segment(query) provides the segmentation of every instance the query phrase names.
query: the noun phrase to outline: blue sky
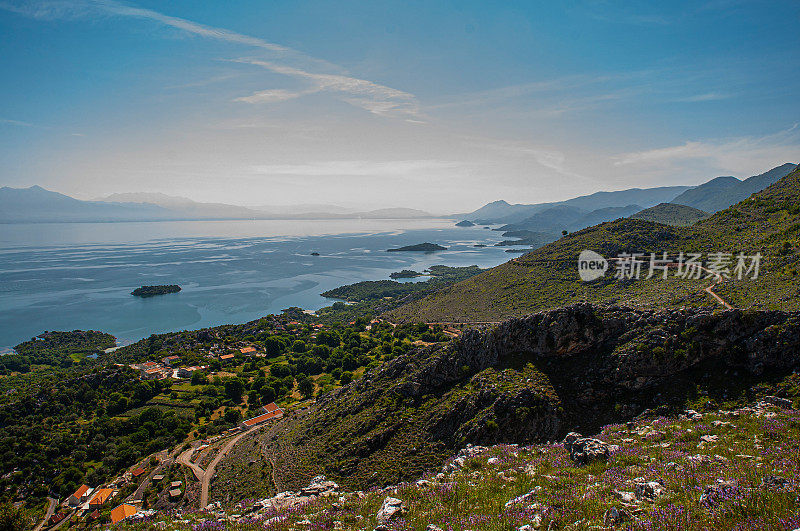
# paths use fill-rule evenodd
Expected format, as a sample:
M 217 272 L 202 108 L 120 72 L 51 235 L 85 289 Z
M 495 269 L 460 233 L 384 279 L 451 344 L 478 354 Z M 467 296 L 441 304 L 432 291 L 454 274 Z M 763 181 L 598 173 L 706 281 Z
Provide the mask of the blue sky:
M 84 198 L 125 191 L 157 191 L 205 200 L 249 204 L 313 202 L 414 206 L 439 211 L 470 209 L 497 198 L 521 203 L 554 200 L 601 190 L 702 182 L 718 175 L 748 176 L 800 157 L 800 5 L 796 2 L 747 2 L 730 0 L 648 3 L 589 1 L 551 2 L 418 2 L 186 1 L 122 3 L 111 0 L 0 0 L 0 184 L 15 186 L 36 184 Z

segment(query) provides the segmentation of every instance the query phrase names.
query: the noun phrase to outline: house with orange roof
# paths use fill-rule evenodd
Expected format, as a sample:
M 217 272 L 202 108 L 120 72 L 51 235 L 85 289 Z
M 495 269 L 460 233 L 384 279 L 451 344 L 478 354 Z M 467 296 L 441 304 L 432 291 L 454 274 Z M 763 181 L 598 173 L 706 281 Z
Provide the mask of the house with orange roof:
M 111 512 L 111 520 L 114 525 L 121 521 L 134 515 L 138 512 L 135 506 L 128 504 L 123 503 L 115 508 Z
M 274 406 L 274 409 L 270 409 L 265 413 L 244 421 L 241 424 L 242 429 L 247 430 L 264 423 L 272 419 L 282 417 L 284 412 L 273 403 L 265 407 L 265 409 L 270 406 Z
M 280 411 L 282 412 L 280 408 L 273 402 L 268 404 L 264 405 L 262 409 L 264 413 L 268 413 L 273 412 Z
M 141 467 L 137 467 L 130 471 L 133 477 L 138 477 L 145 473 L 145 469 Z
M 255 353 L 256 351 L 256 349 L 254 347 L 250 346 L 248 347 L 247 347 L 240 349 L 240 351 L 242 354 L 246 354 Z
M 223 355 L 222 355 L 218 358 L 222 361 L 225 361 L 230 360 L 234 358 L 234 354 L 225 354 Z
M 68 500 L 68 504 L 72 507 L 76 507 L 84 503 L 89 497 L 93 491 L 93 489 L 85 484 L 80 487 L 70 496 Z
M 90 509 L 94 509 L 102 507 L 108 500 L 113 494 L 113 489 L 107 488 L 102 488 L 97 490 L 97 491 L 90 501 L 89 506 Z

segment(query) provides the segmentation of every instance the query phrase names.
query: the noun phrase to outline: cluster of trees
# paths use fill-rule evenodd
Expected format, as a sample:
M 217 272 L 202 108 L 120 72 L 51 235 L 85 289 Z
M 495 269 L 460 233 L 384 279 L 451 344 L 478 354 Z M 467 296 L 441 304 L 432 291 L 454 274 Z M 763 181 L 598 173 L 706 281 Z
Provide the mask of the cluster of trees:
M 335 288 L 322 293 L 324 297 L 354 301 L 365 301 L 382 299 L 386 297 L 400 298 L 411 295 L 425 294 L 476 275 L 482 271 L 478 266 L 453 267 L 438 265 L 429 267 L 428 271 L 432 278 L 425 282 L 400 283 L 392 280 L 364 281 Z M 400 278 L 418 276 L 417 272 L 409 270 L 404 270 L 400 272 L 389 275 L 393 278 Z
M 154 336 L 96 361 L 73 362 L 74 358 L 114 344 L 111 336 L 95 332 L 46 334 L 22 345 L 17 356 L 26 356 L 32 365 L 53 364 L 52 368 L 1 379 L 0 438 L 0 501 L 25 497 L 31 501 L 42 500 L 49 493 L 63 498 L 83 483 L 97 486 L 149 454 L 181 443 L 193 429 L 203 436 L 216 434 L 241 421 L 245 397 L 251 412 L 265 403 L 287 401 L 294 391 L 305 397 L 351 382 L 356 372 L 403 354 L 418 340 L 429 342 L 449 340 L 439 327 L 408 325 L 395 328 L 378 322 L 367 329 L 370 319 L 365 316 L 348 325 L 337 325 L 321 330 L 308 323 L 289 325 L 286 321 L 230 326 L 220 327 L 211 331 L 187 332 Z M 182 365 L 210 365 L 206 372 L 195 371 L 190 389 L 170 380 L 141 380 L 139 373 L 125 366 L 110 365 L 112 360 L 126 363 L 160 359 L 168 355 L 179 355 Z M 237 353 L 233 361 L 223 364 L 207 357 L 208 348 L 214 343 Z M 252 344 L 267 353 L 262 358 L 238 354 L 241 344 Z M 69 369 L 60 368 L 63 359 L 69 359 Z M 219 375 L 220 369 L 233 375 Z
M 0 374 L 9 374 L 13 372 L 25 373 L 30 371 L 32 366 L 41 365 L 66 368 L 82 360 L 88 355 L 100 353 L 107 348 L 115 346 L 116 342 L 115 338 L 109 334 L 95 331 L 76 331 L 69 332 L 46 332 L 14 347 L 16 353 L 0 357 Z
M 50 492 L 60 497 L 68 495 L 83 483 L 96 485 L 110 478 L 148 454 L 174 445 L 185 439 L 191 427 L 191 419 L 177 414 L 174 410 L 163 411 L 155 407 L 144 407 L 149 400 L 166 389 L 170 382 L 140 381 L 137 374 L 128 368 L 112 366 L 81 374 L 72 373 L 52 384 L 0 408 L 0 469 L 5 473 L 0 480 L 0 499 L 13 499 L 19 495 L 41 499 Z

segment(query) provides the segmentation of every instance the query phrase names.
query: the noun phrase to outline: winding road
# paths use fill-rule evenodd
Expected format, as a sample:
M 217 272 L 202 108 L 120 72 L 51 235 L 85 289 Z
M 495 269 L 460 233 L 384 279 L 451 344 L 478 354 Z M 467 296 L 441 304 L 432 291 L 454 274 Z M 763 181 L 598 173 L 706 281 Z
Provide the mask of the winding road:
M 54 513 L 59 501 L 53 498 L 49 497 L 47 498 L 49 503 L 48 508 L 45 514 L 43 519 L 34 529 L 34 531 L 40 531 Z
M 208 504 L 210 484 L 214 476 L 216 467 L 229 451 L 244 437 L 268 425 L 268 423 L 253 427 L 249 430 L 236 435 L 223 446 L 216 455 L 205 470 L 191 460 L 196 448 L 193 447 L 186 450 L 177 457 L 177 462 L 190 468 L 200 483 L 201 487 L 201 492 L 199 504 L 199 509 L 204 509 Z
M 201 484 L 201 492 L 199 508 L 203 509 L 207 506 L 209 493 L 210 483 L 215 473 L 215 469 L 217 465 L 222 459 L 236 444 L 241 439 L 245 436 L 258 430 L 269 424 L 265 423 L 252 428 L 235 436 L 224 445 L 211 462 L 205 471 Z
M 177 462 L 188 467 L 192 470 L 198 481 L 203 481 L 204 476 L 205 472 L 200 466 L 190 460 L 196 449 L 192 447 L 181 453 L 177 458 Z

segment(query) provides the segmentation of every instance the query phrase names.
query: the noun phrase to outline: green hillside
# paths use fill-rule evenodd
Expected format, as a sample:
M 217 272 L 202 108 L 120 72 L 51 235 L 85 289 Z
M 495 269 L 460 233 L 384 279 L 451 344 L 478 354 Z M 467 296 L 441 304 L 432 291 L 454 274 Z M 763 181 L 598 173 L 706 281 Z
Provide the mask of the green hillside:
M 798 291 L 798 254 L 800 230 L 800 171 L 796 170 L 767 189 L 690 227 L 678 228 L 636 219 L 623 219 L 598 225 L 567 235 L 550 244 L 441 291 L 387 313 L 384 317 L 391 321 L 461 322 L 494 321 L 581 301 L 623 302 L 638 307 L 678 307 L 716 304 L 703 290 L 710 280 L 683 279 L 670 275 L 668 279 L 615 279 L 610 272 L 602 279 L 590 283 L 580 282 L 577 273 L 577 257 L 582 250 L 591 249 L 607 257 L 614 257 L 623 252 L 633 253 L 724 252 L 763 255 L 758 280 L 727 280 L 714 290 L 735 307 L 790 310 L 800 308 L 800 295 Z
M 670 203 L 662 203 L 653 207 L 641 211 L 630 216 L 631 218 L 654 222 L 668 225 L 681 227 L 690 226 L 697 222 L 710 216 L 710 214 L 701 210 L 688 206 Z

